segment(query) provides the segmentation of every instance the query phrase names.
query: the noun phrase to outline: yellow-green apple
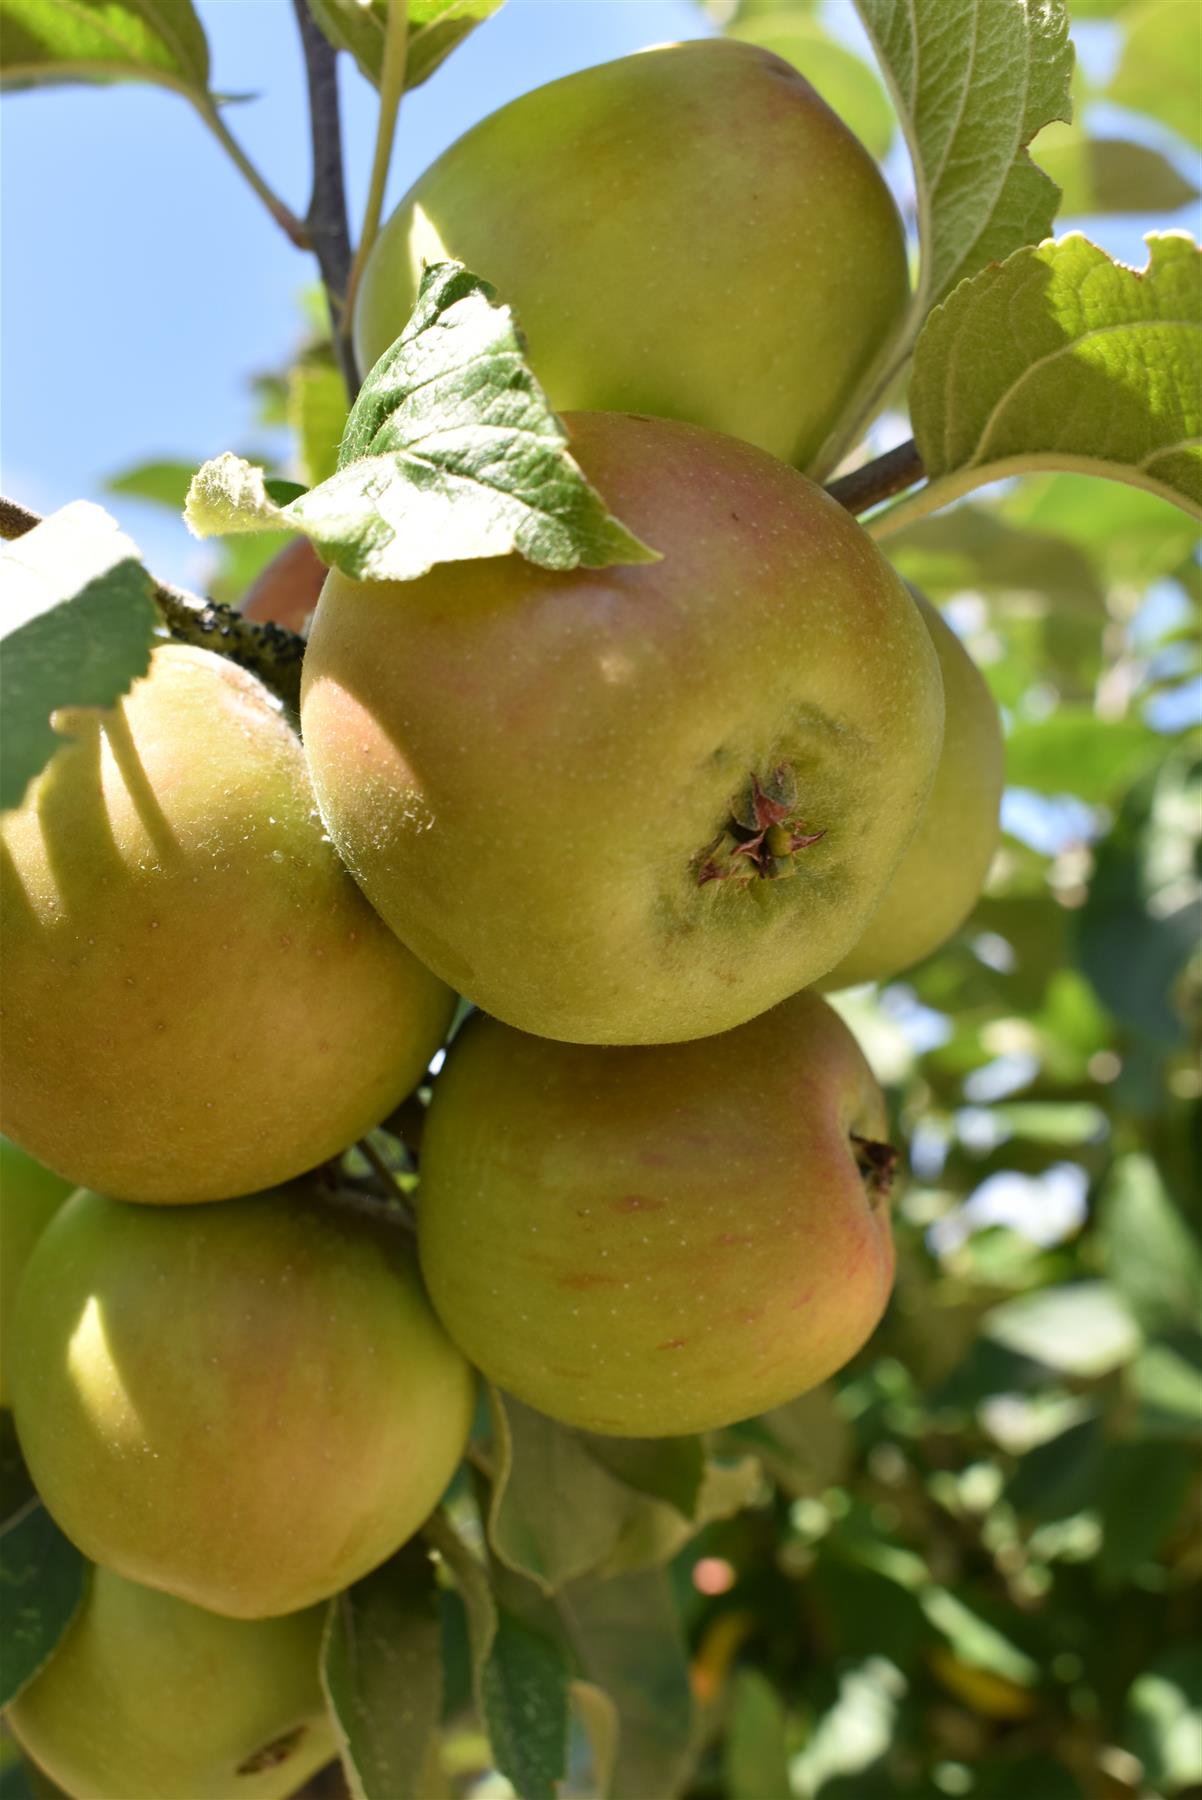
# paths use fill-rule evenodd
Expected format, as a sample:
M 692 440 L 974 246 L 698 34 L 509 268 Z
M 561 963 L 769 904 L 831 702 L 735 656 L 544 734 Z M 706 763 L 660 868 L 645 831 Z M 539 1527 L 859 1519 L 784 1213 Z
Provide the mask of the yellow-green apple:
M 1000 805 L 1004 776 L 1004 746 L 999 713 L 988 686 L 961 641 L 925 597 L 915 594 L 939 659 L 945 698 L 945 723 L 943 745 L 935 779 L 914 836 L 857 945 L 819 984 L 827 991 L 893 975 L 932 954 L 964 922 L 980 895 L 998 842 Z
M 318 1672 L 325 1607 L 315 1607 L 289 1616 L 255 1622 L 227 1619 L 96 1567 L 82 1607 L 53 1656 L 5 1714 L 25 1752 L 74 1800 L 283 1800 L 338 1753 L 333 1728 L 323 1701 Z
M 570 75 L 516 99 L 457 140 L 418 180 L 381 232 L 368 261 L 354 320 L 358 360 L 366 372 L 399 334 L 412 308 L 424 263 L 454 258 L 494 284 L 527 335 L 532 366 L 557 410 L 633 410 L 689 421 L 734 434 L 807 468 L 862 377 L 899 328 L 909 296 L 904 232 L 890 193 L 866 150 L 796 70 L 767 50 L 725 39 L 667 45 Z
M 230 1616 L 257 1618 L 293 1611 L 345 1587 L 390 1555 L 433 1510 L 462 1453 L 472 1414 L 474 1376 L 429 1306 L 398 1225 L 365 1216 L 316 1187 L 300 1186 L 222 1204 L 178 1209 L 130 1205 L 82 1192 L 67 1202 L 35 1246 L 19 1290 L 12 1374 L 14 1420 L 30 1473 L 51 1515 L 86 1555 L 130 1578 Z
M 894 1164 L 882 1095 L 850 1031 L 826 1002 L 806 991 L 730 1033 L 668 1047 L 586 1047 L 549 1043 L 478 1015 L 455 1038 L 435 1087 L 424 1139 L 418 1222 L 422 1266 L 432 1300 L 452 1337 L 493 1381 L 554 1418 L 592 1431 L 637 1436 L 675 1435 L 717 1427 L 784 1402 L 833 1373 L 863 1344 L 885 1309 L 894 1269 L 888 1195 Z
M 931 638 L 905 588 L 854 518 L 798 472 L 731 436 L 620 413 L 570 415 L 572 450 L 618 517 L 663 554 L 659 563 L 554 573 L 512 556 L 441 565 L 414 583 L 355 583 L 335 570 L 324 587 L 305 660 L 301 718 L 318 802 L 331 837 L 374 906 L 423 962 L 484 1009 L 520 1028 L 567 1041 L 664 1043 L 717 1032 L 745 1021 L 831 969 L 859 938 L 913 832 L 935 768 L 942 734 L 943 693 Z
M 277 624 L 302 635 L 306 635 L 327 571 L 307 537 L 299 537 L 279 552 L 259 574 L 240 607 L 244 615 L 258 622 Z
M 454 997 L 379 923 L 323 834 L 299 740 L 255 677 L 206 650 L 164 645 L 153 652 L 150 672 L 112 712 L 82 710 L 56 717 L 71 736 L 0 828 L 0 880 L 5 926 L 0 965 L 4 993 L 3 1130 L 24 1148 L 68 1180 L 136 1201 L 197 1201 L 254 1191 L 294 1176 L 343 1150 L 414 1088 L 449 1024 Z
M 72 1184 L 55 1175 L 6 1139 L 0 1136 L 0 1405 L 9 1405 L 7 1371 L 16 1293 L 23 1270 L 40 1233 L 72 1190 Z

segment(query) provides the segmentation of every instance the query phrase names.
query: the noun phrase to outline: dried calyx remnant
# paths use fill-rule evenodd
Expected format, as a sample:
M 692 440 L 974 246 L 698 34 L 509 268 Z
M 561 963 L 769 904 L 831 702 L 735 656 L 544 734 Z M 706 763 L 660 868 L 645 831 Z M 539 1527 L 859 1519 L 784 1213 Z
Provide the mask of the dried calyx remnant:
M 747 788 L 732 803 L 730 815 L 717 837 L 697 857 L 697 884 L 733 880 L 742 886 L 761 879 L 781 879 L 794 875 L 797 853 L 818 842 L 826 833 L 822 830 L 811 830 L 797 812 L 797 786 L 794 768 L 782 762 L 763 781 L 754 773 Z
M 851 1133 L 850 1140 L 859 1170 L 869 1192 L 879 1198 L 887 1198 L 891 1190 L 900 1154 L 891 1144 L 876 1141 Z

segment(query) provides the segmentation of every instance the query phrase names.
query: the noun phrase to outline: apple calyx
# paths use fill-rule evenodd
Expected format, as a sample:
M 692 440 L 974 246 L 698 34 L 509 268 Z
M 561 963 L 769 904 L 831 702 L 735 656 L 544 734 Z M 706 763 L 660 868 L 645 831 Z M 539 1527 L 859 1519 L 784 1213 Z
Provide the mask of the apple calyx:
M 886 1199 L 891 1192 L 899 1160 L 899 1151 L 888 1143 L 871 1140 L 852 1132 L 849 1136 L 856 1162 L 869 1194 L 878 1199 Z
M 697 885 L 732 879 L 744 886 L 757 879 L 783 879 L 794 875 L 796 853 L 822 840 L 825 830 L 810 831 L 805 820 L 797 816 L 797 789 L 795 772 L 789 763 L 780 763 L 763 782 L 752 772 L 749 786 L 733 801 L 729 817 L 718 836 L 700 852 L 698 862 Z

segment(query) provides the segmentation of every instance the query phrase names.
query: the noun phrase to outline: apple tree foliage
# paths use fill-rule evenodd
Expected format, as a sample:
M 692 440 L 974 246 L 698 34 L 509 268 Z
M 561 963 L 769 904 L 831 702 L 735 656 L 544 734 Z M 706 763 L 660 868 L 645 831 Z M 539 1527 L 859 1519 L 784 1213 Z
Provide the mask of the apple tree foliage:
M 1202 1653 L 1198 1652 L 1202 1269 L 1200 1226 L 1202 815 L 1197 517 L 1202 516 L 1202 288 L 1197 250 L 1180 230 L 1153 233 L 1143 270 L 1124 267 L 1057 217 L 1173 213 L 1197 197 L 1198 102 L 1194 0 L 1083 0 L 1075 12 L 1108 53 L 1075 65 L 1063 0 L 857 0 L 863 53 L 809 0 L 712 0 L 708 24 L 792 59 L 908 188 L 918 276 L 904 339 L 869 376 L 819 460 L 826 479 L 862 445 L 837 487 L 903 574 L 947 611 L 1005 710 L 1008 778 L 1004 839 L 985 897 L 953 941 L 901 980 L 838 998 L 887 1090 L 912 1168 L 898 1208 L 899 1281 L 884 1325 L 838 1378 L 776 1412 L 701 1439 L 638 1442 L 573 1432 L 494 1391 L 481 1403 L 468 1458 L 422 1537 L 330 1604 L 322 1675 L 344 1755 L 308 1792 L 388 1800 L 462 1794 L 712 1800 L 1171 1797 L 1202 1789 Z M 144 671 L 156 628 L 242 656 L 292 701 L 299 646 L 223 610 L 297 531 L 348 574 L 408 579 L 444 557 L 517 551 L 553 569 L 649 557 L 572 464 L 562 428 L 526 369 L 512 315 L 469 271 L 445 264 L 428 278 L 409 326 L 349 407 L 345 340 L 319 299 L 291 363 L 257 383 L 257 419 L 292 428 L 295 456 L 285 475 L 208 446 L 113 475 L 111 491 L 182 509 L 198 534 L 221 534 L 205 602 L 164 585 L 101 508 L 81 502 L 39 524 L 6 504 L 2 804 L 14 805 L 54 748 L 53 707 L 111 703 Z M 311 240 L 238 148 L 191 0 L 0 0 L 5 83 L 154 81 L 188 100 L 298 245 Z M 4 1414 L 0 1575 L 7 1613 L 0 1702 L 18 1693 L 49 1657 L 79 1602 L 85 1569 L 31 1492 Z M 390 0 L 308 0 L 307 30 L 351 57 L 380 91 L 384 158 L 403 90 L 426 79 L 500 0 L 408 0 L 407 35 Z M 415 1183 L 416 1106 L 348 1154 L 348 1173 Z M 1 1800 L 52 1792 L 7 1741 L 0 1748 Z

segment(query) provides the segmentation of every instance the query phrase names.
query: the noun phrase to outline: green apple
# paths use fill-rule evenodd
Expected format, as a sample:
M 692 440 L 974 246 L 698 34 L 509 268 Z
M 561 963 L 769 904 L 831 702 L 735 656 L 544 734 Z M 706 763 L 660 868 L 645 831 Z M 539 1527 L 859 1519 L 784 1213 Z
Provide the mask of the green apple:
M 338 1752 L 333 1728 L 324 1704 L 318 1675 L 325 1607 L 317 1607 L 285 1617 L 255 1622 L 225 1619 L 96 1567 L 81 1610 L 50 1661 L 7 1711 L 6 1720 L 25 1752 L 76 1800 L 277 1800 L 290 1795 Z
M 439 566 L 417 582 L 357 584 L 335 571 L 324 586 L 306 656 L 302 697 L 303 732 L 319 804 L 330 835 L 373 905 L 423 962 L 484 1009 L 526 1031 L 571 1041 L 665 1043 L 732 1028 L 830 970 L 859 938 L 915 828 L 938 759 L 944 702 L 931 638 L 903 585 L 854 518 L 803 476 L 747 444 L 696 427 L 620 414 L 571 415 L 572 450 L 617 515 L 663 555 L 658 564 L 551 573 L 513 556 Z
M 67 1180 L 131 1200 L 193 1202 L 260 1190 L 328 1160 L 387 1114 L 419 1081 L 450 1020 L 454 997 L 381 926 L 324 837 L 299 740 L 261 683 L 224 658 L 180 645 L 155 650 L 150 672 L 113 712 L 78 711 L 57 719 L 72 735 L 0 828 L 0 884 L 5 924 L 0 970 L 5 998 L 2 1129 Z
M 178 1209 L 129 1205 L 82 1192 L 71 1199 L 46 1229 L 27 1266 L 18 1298 L 12 1376 L 14 1419 L 30 1473 L 50 1513 L 86 1556 L 133 1579 L 229 1616 L 256 1618 L 291 1612 L 342 1589 L 392 1554 L 433 1510 L 462 1453 L 472 1417 L 475 1377 L 430 1310 L 401 1230 L 332 1200 L 321 1188 L 299 1187 L 222 1204 Z
M 943 746 L 935 779 L 916 831 L 880 903 L 856 946 L 820 984 L 829 990 L 886 978 L 919 962 L 939 948 L 968 917 L 984 885 L 999 838 L 999 812 L 1004 776 L 1004 745 L 998 708 L 984 680 L 964 645 L 924 596 L 914 593 L 939 659 L 945 698 L 945 722 Z
M 556 1045 L 477 1016 L 456 1036 L 435 1086 L 423 1146 L 418 1245 L 430 1297 L 452 1337 L 491 1380 L 552 1417 L 593 1431 L 635 1436 L 684 1434 L 720 1426 L 782 1403 L 834 1373 L 861 1346 L 878 1321 L 890 1292 L 894 1262 L 887 1194 L 894 1166 L 882 1094 L 849 1029 L 825 1002 L 806 991 L 733 1032 L 666 1048 Z
M 26 1263 L 39 1236 L 74 1185 L 59 1178 L 9 1141 L 0 1136 L 0 1405 L 9 1405 L 7 1373 L 16 1292 Z
M 666 45 L 571 75 L 514 100 L 459 139 L 419 179 L 383 229 L 368 260 L 355 314 L 356 348 L 365 372 L 398 336 L 412 308 L 424 263 L 454 258 L 491 282 L 514 309 L 528 340 L 532 366 L 557 410 L 632 410 L 699 423 L 740 437 L 807 468 L 868 367 L 896 334 L 908 301 L 907 249 L 897 209 L 871 156 L 798 72 L 769 51 L 724 39 Z

